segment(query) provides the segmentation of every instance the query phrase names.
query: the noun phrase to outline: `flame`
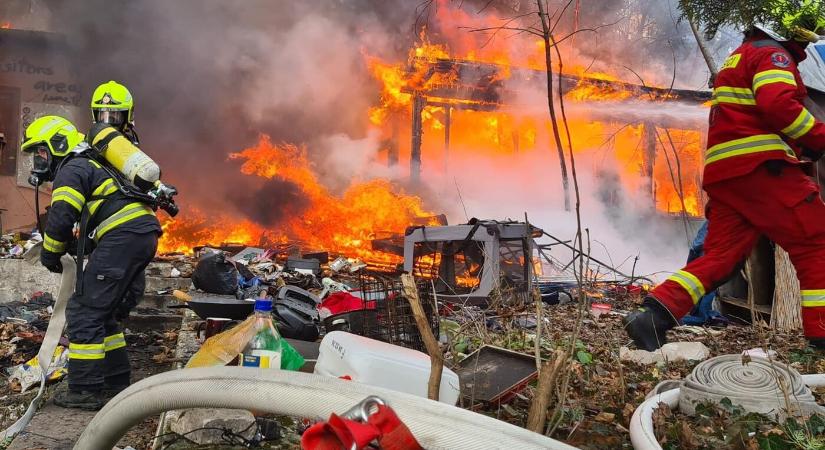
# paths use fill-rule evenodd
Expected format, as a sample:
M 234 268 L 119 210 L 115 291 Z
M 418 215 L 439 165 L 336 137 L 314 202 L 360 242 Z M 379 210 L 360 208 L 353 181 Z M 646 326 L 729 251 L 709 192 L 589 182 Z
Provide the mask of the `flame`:
M 165 233 L 159 245 L 159 252 L 190 251 L 192 247 L 209 243 L 216 245 L 230 242 L 251 245 L 269 246 L 280 243 L 297 242 L 306 250 L 325 250 L 332 253 L 384 264 L 396 264 L 402 261 L 401 257 L 371 250 L 371 241 L 383 233 L 398 233 L 423 218 L 432 218 L 435 214 L 425 209 L 420 198 L 406 194 L 386 180 L 380 179 L 352 183 L 337 197 L 321 184 L 312 168 L 305 148 L 289 144 L 274 145 L 269 136 L 262 135 L 257 145 L 229 155 L 229 159 L 242 160 L 241 173 L 268 179 L 275 178 L 295 184 L 310 204 L 301 215 L 286 219 L 278 227 L 277 232 L 247 220 L 234 220 L 227 217 L 206 217 L 198 211 L 186 211 L 178 218 L 166 220 L 163 225 Z M 426 223 L 436 224 L 435 218 Z
M 12 24 L 10 22 L 6 21 L 1 23 L 0 24 L 0 29 L 10 29 L 12 28 Z
M 271 227 L 230 216 L 185 209 L 178 218 L 163 221 L 165 233 L 160 243 L 160 252 L 189 251 L 197 245 L 233 242 L 258 246 L 273 246 L 296 243 L 306 250 L 324 250 L 377 264 L 396 265 L 402 258 L 371 250 L 371 240 L 386 233 L 402 233 L 407 226 L 433 215 L 416 196 L 409 195 L 385 179 L 354 181 L 341 192 L 333 192 L 321 182 L 304 147 L 290 144 L 273 144 L 269 136 L 261 136 L 257 145 L 229 155 L 229 159 L 240 162 L 243 175 L 280 180 L 295 184 L 310 205 L 301 213 Z M 489 15 L 466 12 L 448 0 L 435 0 L 432 34 L 425 27 L 402 60 L 388 60 L 370 54 L 369 49 L 363 50 L 364 62 L 379 88 L 373 107 L 366 113 L 367 124 L 387 141 L 394 138 L 401 160 L 409 155 L 410 120 L 414 94 L 462 85 L 455 62 L 493 63 L 489 83 L 506 84 L 518 69 L 534 69 L 537 76 L 544 76 L 544 42 L 526 34 L 489 40 L 483 33 L 469 33 L 466 29 L 501 26 L 501 21 Z M 664 98 L 636 92 L 615 73 L 590 70 L 591 61 L 578 61 L 574 53 L 565 60 L 565 74 L 579 78 L 576 86 L 565 94 L 566 102 L 587 104 L 569 116 L 570 138 L 576 151 L 608 150 L 611 164 L 619 174 L 621 187 L 630 192 L 648 191 L 652 204 L 663 213 L 678 213 L 683 210 L 690 215 L 702 215 L 701 177 L 703 133 L 697 130 L 656 128 L 659 136 L 651 150 L 650 129 L 641 124 L 612 123 L 594 119 L 589 111 L 599 111 L 596 102 L 620 102 L 632 99 L 646 101 L 651 109 Z M 482 110 L 465 109 L 459 100 L 437 99 L 441 104 L 426 106 L 422 112 L 423 133 L 426 137 L 421 154 L 428 174 L 446 170 L 444 145 L 447 129 L 447 117 L 450 113 L 450 157 L 462 152 L 475 158 L 496 157 L 505 165 L 510 154 L 548 150 L 552 130 L 546 110 L 534 111 L 501 108 L 488 102 Z M 682 177 L 673 176 L 677 163 L 676 154 Z M 648 161 L 650 150 L 654 153 L 653 161 Z
M 443 61 L 472 61 L 497 64 L 496 80 L 509 80 L 515 67 L 544 71 L 544 42 L 528 37 L 524 45 L 513 45 L 516 39 L 502 38 L 489 40 L 482 33 L 468 33 L 467 29 L 493 28 L 501 25 L 500 20 L 488 15 L 468 13 L 447 0 L 436 0 L 434 23 L 440 24 L 437 42 L 424 28 L 403 62 L 391 62 L 367 55 L 368 68 L 381 87 L 378 103 L 369 112 L 370 123 L 389 139 L 390 119 L 393 127 L 405 126 L 404 132 L 410 132 L 409 120 L 414 92 L 461 83 L 454 71 L 432 73 L 434 66 L 444 68 Z M 622 186 L 631 193 L 649 189 L 652 204 L 663 213 L 680 213 L 683 208 L 688 215 L 701 216 L 703 203 L 700 177 L 702 169 L 702 133 L 696 130 L 668 129 L 679 157 L 681 177 L 673 175 L 676 163 L 670 143 L 664 137 L 664 129 L 658 128 L 661 140 L 655 142 L 654 161 L 645 161 L 639 149 L 649 145 L 640 124 L 606 123 L 588 118 L 586 112 L 569 118 L 572 141 L 577 152 L 603 148 L 605 139 L 620 168 Z M 450 156 L 469 148 L 475 156 L 497 155 L 534 151 L 549 141 L 551 127 L 546 112 L 521 112 L 505 109 L 478 111 L 454 108 L 451 113 L 450 139 L 451 143 Z M 621 102 L 631 100 L 653 104 L 668 99 L 671 94 L 653 94 L 622 80 L 617 74 L 591 69 L 592 61 L 578 62 L 573 53 L 565 62 L 564 73 L 579 78 L 576 86 L 565 94 L 565 101 L 576 103 Z M 445 165 L 441 137 L 445 132 L 445 107 L 426 106 L 422 112 L 423 134 L 431 141 L 422 148 L 423 163 L 428 171 L 438 173 Z M 462 106 L 459 100 L 435 99 L 441 102 Z M 652 180 L 648 179 L 645 169 L 653 164 Z M 634 76 L 631 83 L 639 83 Z

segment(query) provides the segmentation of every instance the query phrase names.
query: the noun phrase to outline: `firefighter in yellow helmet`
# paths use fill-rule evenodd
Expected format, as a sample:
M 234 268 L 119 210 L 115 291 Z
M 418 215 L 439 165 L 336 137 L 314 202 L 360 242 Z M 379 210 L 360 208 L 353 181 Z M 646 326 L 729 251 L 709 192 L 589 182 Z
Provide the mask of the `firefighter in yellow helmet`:
M 139 139 L 134 127 L 134 100 L 129 90 L 123 85 L 115 81 L 109 81 L 98 86 L 92 94 L 91 105 L 92 116 L 94 124 L 104 123 L 113 127 L 129 139 L 134 145 L 139 146 Z
M 93 410 L 101 408 L 106 399 L 129 385 L 131 372 L 124 336 L 117 321 L 129 314 L 122 306 L 135 304 L 144 291 L 144 270 L 154 256 L 161 229 L 152 207 L 123 195 L 112 173 L 92 158 L 84 136 L 67 119 L 56 116 L 45 116 L 34 121 L 26 130 L 22 150 L 33 157 L 32 182 L 36 185 L 51 180 L 53 184 L 51 206 L 43 232 L 42 264 L 49 270 L 56 273 L 62 272 L 61 256 L 71 249 L 74 224 L 81 223 L 81 229 L 88 228 L 92 233 L 81 233 L 77 246 L 79 258 L 86 253 L 85 248 L 94 247 L 80 276 L 77 289 L 68 303 L 66 311 L 67 329 L 69 340 L 68 389 L 55 395 L 55 403 L 60 406 Z

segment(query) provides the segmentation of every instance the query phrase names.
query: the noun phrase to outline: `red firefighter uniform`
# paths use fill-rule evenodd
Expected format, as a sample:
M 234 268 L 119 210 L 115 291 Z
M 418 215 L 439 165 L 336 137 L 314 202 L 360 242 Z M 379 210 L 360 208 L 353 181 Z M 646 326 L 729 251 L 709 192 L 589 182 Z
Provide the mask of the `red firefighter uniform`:
M 709 198 L 708 209 L 709 230 L 704 246 L 705 252 L 650 293 L 677 318 L 684 316 L 704 295 L 725 281 L 749 254 L 760 236 L 764 235 L 787 251 L 796 269 L 801 286 L 803 329 L 809 339 L 825 339 L 825 205 L 820 198 L 818 186 L 804 172 L 805 163 L 800 162 L 803 151 L 819 154 L 825 149 L 825 124 L 819 122 L 803 104 L 807 93 L 796 64 L 805 58 L 804 49 L 793 42 L 786 47 L 764 35 L 746 41 L 726 59 L 714 83 L 703 183 Z

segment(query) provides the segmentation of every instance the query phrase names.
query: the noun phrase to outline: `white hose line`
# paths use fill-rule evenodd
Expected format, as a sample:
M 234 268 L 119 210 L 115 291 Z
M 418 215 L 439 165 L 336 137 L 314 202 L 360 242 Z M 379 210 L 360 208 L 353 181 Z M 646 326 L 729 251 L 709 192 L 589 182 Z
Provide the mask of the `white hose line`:
M 643 402 L 635 411 L 631 419 L 629 431 L 632 445 L 635 450 L 662 450 L 656 437 L 652 419 L 653 411 L 658 408 L 659 403 L 662 402 L 675 409 L 679 404 L 680 389 L 677 388 L 652 396 Z
M 811 388 L 816 388 L 825 386 L 825 374 L 809 374 L 805 375 L 801 375 L 802 380 L 804 384 Z
M 460 408 L 399 392 L 335 378 L 297 372 L 239 367 L 209 367 L 170 371 L 141 380 L 122 392 L 107 404 L 93 419 L 82 433 L 74 448 L 80 450 L 111 449 L 128 429 L 147 417 L 171 410 L 193 408 L 214 408 L 243 409 L 302 417 L 326 419 L 333 412 L 342 413 L 369 395 L 377 395 L 386 401 L 409 428 L 424 448 L 457 449 L 575 449 L 568 445 L 516 426 Z
M 654 410 L 658 408 L 658 403 L 663 402 L 673 409 L 680 405 L 680 399 L 683 395 L 683 389 L 677 388 L 658 393 L 655 392 L 664 384 L 660 383 L 642 404 L 635 410 L 630 423 L 630 436 L 633 447 L 637 450 L 662 450 L 655 435 L 652 417 Z M 798 376 L 802 383 L 812 388 L 825 386 L 825 374 L 810 374 Z M 741 355 L 725 355 L 738 358 L 741 366 Z M 753 362 L 755 358 L 748 364 L 748 368 Z M 772 368 L 770 373 L 775 373 Z
M 697 404 L 709 401 L 718 403 L 724 398 L 730 399 L 733 404 L 741 407 L 748 412 L 754 412 L 782 419 L 789 414 L 794 415 L 798 413 L 808 414 L 813 413 L 825 414 L 825 408 L 818 405 L 810 389 L 805 384 L 797 371 L 780 362 L 756 356 L 744 365 L 740 354 L 716 356 L 699 363 L 687 377 L 681 388 L 679 407 L 682 413 L 693 415 Z M 789 406 L 778 380 L 782 380 L 782 385 L 786 386 L 790 404 Z M 793 411 L 786 411 L 790 407 Z
M 41 373 L 41 380 L 37 395 L 32 400 L 24 414 L 13 424 L 0 434 L 0 442 L 14 437 L 26 427 L 31 420 L 40 404 L 45 388 L 48 369 L 52 361 L 55 350 L 62 335 L 65 324 L 65 311 L 68 301 L 75 289 L 76 271 L 76 262 L 70 255 L 62 255 L 61 260 L 63 270 L 61 282 L 51 317 L 42 343 L 37 355 Z

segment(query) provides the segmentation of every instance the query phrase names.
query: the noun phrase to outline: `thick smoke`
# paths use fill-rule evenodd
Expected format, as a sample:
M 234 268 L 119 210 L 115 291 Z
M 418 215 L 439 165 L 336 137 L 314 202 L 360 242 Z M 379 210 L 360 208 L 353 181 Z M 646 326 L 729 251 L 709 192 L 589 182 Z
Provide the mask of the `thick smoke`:
M 255 145 L 261 132 L 272 136 L 273 142 L 305 143 L 321 179 L 334 193 L 353 179 L 384 177 L 402 181 L 407 175 L 405 166 L 389 169 L 375 157 L 382 138 L 369 132 L 367 109 L 376 102 L 380 87 L 368 72 L 365 54 L 391 61 L 404 61 L 419 32 L 415 25 L 427 24 L 431 40 L 448 39 L 459 53 L 485 41 L 461 27 L 476 27 L 488 15 L 506 18 L 532 11 L 535 2 L 524 0 L 490 1 L 320 0 L 294 2 L 203 0 L 143 0 L 139 2 L 102 0 L 42 0 L 52 10 L 52 30 L 64 33 L 75 52 L 78 74 L 87 89 L 112 78 L 124 82 L 135 94 L 137 123 L 144 149 L 163 166 L 165 179 L 180 187 L 182 208 L 192 206 L 234 214 L 272 227 L 286 214 L 298 214 L 306 206 L 296 185 L 241 175 L 236 161 L 227 161 L 227 154 Z M 470 217 L 523 219 L 525 210 L 532 221 L 565 240 L 575 233 L 575 217 L 562 210 L 558 165 L 552 143 L 545 135 L 535 151 L 519 155 L 475 156 L 475 149 L 456 147 L 448 175 L 428 175 L 425 199 L 430 210 L 448 213 L 452 224 L 465 220 L 465 209 Z M 589 69 L 625 73 L 627 81 L 635 81 L 635 71 L 648 83 L 669 84 L 676 60 L 676 87 L 703 88 L 708 77 L 686 24 L 679 22 L 674 0 L 582 0 L 578 26 L 598 31 L 578 33 L 564 54 L 591 63 Z M 647 203 L 637 193 L 615 190 L 606 158 L 590 155 L 579 161 L 583 216 L 593 238 L 594 254 L 602 242 L 615 262 L 642 253 L 639 271 L 672 269 L 681 262 L 686 236 L 654 219 Z M 513 55 L 533 51 L 531 40 L 504 37 Z M 604 196 L 620 197 L 621 213 L 605 207 Z M 435 8 L 460 8 L 463 12 L 440 14 L 448 20 L 441 22 Z M 572 13 L 557 31 L 572 30 Z M 553 1 L 550 9 L 559 13 L 567 1 Z M 543 91 L 535 90 L 532 98 L 540 108 Z M 535 19 L 524 17 L 523 25 L 535 25 Z M 400 135 L 408 146 L 409 134 Z

